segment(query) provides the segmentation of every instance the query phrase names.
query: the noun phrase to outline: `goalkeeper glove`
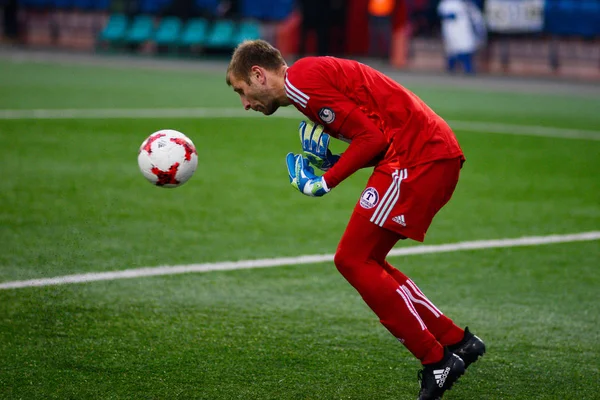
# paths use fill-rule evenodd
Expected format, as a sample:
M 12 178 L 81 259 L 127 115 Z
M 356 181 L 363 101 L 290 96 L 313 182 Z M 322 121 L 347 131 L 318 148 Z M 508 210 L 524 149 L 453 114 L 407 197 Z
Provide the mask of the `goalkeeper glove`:
M 324 127 L 321 125 L 315 125 L 311 122 L 302 121 L 299 126 L 299 134 L 302 147 L 304 154 L 311 164 L 323 171 L 326 171 L 334 165 L 339 160 L 340 156 L 338 155 L 333 155 L 328 148 L 331 136 L 323 131 Z
M 290 182 L 292 186 L 299 190 L 303 194 L 314 197 L 318 197 L 322 196 L 330 191 L 322 177 L 314 175 L 314 169 L 308 164 L 307 160 L 300 155 L 295 155 L 292 153 L 288 153 L 286 157 L 286 161 Z

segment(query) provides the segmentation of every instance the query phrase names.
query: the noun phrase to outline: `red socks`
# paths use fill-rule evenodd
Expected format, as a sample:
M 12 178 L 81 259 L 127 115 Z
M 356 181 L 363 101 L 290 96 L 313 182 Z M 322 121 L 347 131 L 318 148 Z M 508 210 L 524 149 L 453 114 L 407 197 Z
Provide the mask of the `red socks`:
M 400 237 L 393 232 L 382 229 L 354 212 L 338 247 L 334 262 L 339 271 L 358 292 L 388 330 L 405 345 L 408 350 L 424 364 L 438 363 L 444 355 L 444 346 L 457 343 L 463 338 L 464 332 L 445 316 L 429 301 L 412 281 L 384 259 Z
M 464 330 L 454 324 L 452 320 L 446 317 L 421 291 L 414 282 L 401 272 L 392 266 L 386 261 L 384 261 L 384 268 L 400 285 L 403 291 L 411 301 L 421 318 L 429 330 L 442 345 L 446 346 L 458 343 L 464 337 Z
M 431 363 L 439 361 L 443 355 L 443 347 L 430 332 L 416 310 L 413 304 L 394 278 L 390 275 L 378 264 L 373 261 L 359 262 L 354 257 L 344 258 L 337 254 L 335 261 L 337 268 L 348 281 L 360 294 L 363 299 L 379 318 L 381 323 L 420 360 L 424 363 Z

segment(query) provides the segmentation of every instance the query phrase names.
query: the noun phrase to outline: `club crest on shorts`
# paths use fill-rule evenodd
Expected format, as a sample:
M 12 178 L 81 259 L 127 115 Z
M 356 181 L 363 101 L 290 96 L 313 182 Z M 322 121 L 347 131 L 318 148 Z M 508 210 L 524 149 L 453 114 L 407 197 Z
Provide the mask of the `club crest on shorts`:
M 332 123 L 335 119 L 335 114 L 333 110 L 327 107 L 325 107 L 320 110 L 318 115 L 321 120 L 325 123 Z
M 361 195 L 360 202 L 361 207 L 362 207 L 366 209 L 370 209 L 376 206 L 378 202 L 379 198 L 379 195 L 376 189 L 372 187 L 369 187 L 365 189 Z

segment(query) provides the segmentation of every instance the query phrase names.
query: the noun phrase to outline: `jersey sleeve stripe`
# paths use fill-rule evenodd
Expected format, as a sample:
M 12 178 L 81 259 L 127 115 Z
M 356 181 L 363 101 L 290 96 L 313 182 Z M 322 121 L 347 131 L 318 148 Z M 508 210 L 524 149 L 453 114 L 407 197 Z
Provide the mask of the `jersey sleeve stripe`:
M 293 101 L 297 103 L 303 107 L 304 108 L 306 108 L 307 104 L 307 102 L 306 101 L 302 99 L 297 97 L 298 96 L 288 90 L 287 86 L 285 86 L 285 91 L 287 96 Z
M 310 97 L 295 87 L 289 80 L 287 76 L 286 75 L 285 80 L 286 88 L 287 86 L 290 90 L 290 91 L 298 95 L 298 97 L 303 99 L 307 102 L 310 98 Z

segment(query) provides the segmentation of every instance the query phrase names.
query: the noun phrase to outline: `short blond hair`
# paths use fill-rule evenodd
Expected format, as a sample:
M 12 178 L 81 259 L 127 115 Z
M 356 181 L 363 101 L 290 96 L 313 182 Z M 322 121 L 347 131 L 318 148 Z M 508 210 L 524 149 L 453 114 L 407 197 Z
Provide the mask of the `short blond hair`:
M 279 50 L 274 47 L 269 43 L 263 40 L 260 39 L 256 40 L 246 40 L 239 44 L 234 51 L 227 70 L 226 81 L 230 87 L 231 83 L 230 77 L 234 77 L 239 79 L 243 79 L 246 83 L 250 84 L 250 71 L 253 66 L 257 65 L 271 71 L 276 71 L 286 64 Z

